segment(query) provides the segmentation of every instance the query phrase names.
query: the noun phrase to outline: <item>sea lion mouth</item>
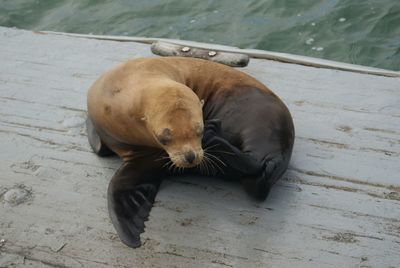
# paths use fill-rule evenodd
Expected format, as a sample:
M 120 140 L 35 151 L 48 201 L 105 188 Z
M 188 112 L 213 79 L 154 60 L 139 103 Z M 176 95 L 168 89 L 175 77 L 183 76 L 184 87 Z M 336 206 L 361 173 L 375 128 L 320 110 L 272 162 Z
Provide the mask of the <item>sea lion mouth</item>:
M 177 164 L 179 163 L 174 163 L 176 167 L 181 168 L 192 168 L 197 166 L 199 164 L 183 164 L 181 163 Z
M 198 166 L 203 160 L 203 151 L 196 152 L 192 150 L 189 150 L 189 151 L 177 153 L 178 154 L 170 154 L 169 157 L 171 161 L 171 165 L 176 167 L 179 168 L 192 168 Z

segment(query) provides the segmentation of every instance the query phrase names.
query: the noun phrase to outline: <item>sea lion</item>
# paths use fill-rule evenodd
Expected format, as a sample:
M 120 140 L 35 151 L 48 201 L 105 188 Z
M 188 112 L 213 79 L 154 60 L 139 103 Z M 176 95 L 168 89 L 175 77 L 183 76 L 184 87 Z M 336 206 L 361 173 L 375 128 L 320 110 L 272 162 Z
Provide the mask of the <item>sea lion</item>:
M 132 60 L 117 66 L 100 77 L 88 91 L 88 114 L 87 127 L 89 142 L 94 151 L 101 156 L 115 153 L 123 159 L 123 163 L 111 180 L 108 189 L 108 207 L 111 219 L 122 241 L 131 248 L 140 246 L 140 234 L 144 229 L 144 222 L 148 216 L 162 179 L 168 176 L 184 172 L 234 179 L 241 181 L 246 191 L 257 199 L 265 200 L 273 184 L 282 176 L 288 165 L 292 152 L 294 140 L 294 128 L 290 112 L 281 100 L 263 84 L 251 76 L 225 65 L 199 59 L 175 57 L 166 58 L 144 58 Z

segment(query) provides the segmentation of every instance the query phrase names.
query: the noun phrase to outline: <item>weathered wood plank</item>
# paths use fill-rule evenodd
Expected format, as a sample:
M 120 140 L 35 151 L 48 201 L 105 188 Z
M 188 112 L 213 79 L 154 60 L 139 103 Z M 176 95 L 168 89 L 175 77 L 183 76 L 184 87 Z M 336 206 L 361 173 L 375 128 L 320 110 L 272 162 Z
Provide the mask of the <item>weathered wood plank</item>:
M 99 158 L 90 151 L 84 128 L 87 88 L 105 70 L 117 63 L 133 57 L 150 56 L 150 46 L 142 44 L 80 39 L 62 36 L 46 35 L 0 27 L 0 137 L 1 141 L 0 162 L 0 240 L 0 266 L 87 267 L 291 267 L 397 267 L 400 262 L 400 104 L 399 79 L 314 68 L 263 60 L 252 60 L 244 70 L 269 86 L 287 103 L 294 117 L 297 135 L 293 157 L 289 170 L 273 190 L 266 202 L 258 203 L 248 197 L 238 185 L 210 178 L 172 178 L 163 184 L 143 237 L 144 244 L 141 248 L 133 250 L 119 242 L 109 219 L 106 206 L 106 191 L 109 180 L 121 162 L 116 158 Z M 6 201 L 4 193 L 12 189 L 21 191 L 28 195 L 18 206 Z

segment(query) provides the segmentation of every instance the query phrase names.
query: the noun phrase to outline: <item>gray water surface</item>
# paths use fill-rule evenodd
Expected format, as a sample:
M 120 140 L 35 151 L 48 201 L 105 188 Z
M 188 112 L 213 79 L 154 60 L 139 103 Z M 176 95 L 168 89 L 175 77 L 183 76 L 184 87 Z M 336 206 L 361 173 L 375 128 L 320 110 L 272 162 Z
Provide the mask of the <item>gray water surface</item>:
M 172 0 L 143 1 L 113 0 L 0 0 L 0 25 L 28 29 L 61 31 L 65 32 L 174 38 L 230 45 L 242 48 L 254 48 L 316 57 L 400 71 L 400 0 L 369 0 L 365 1 L 357 0 L 298 0 L 264 0 L 233 1 L 225 0 L 218 1 Z

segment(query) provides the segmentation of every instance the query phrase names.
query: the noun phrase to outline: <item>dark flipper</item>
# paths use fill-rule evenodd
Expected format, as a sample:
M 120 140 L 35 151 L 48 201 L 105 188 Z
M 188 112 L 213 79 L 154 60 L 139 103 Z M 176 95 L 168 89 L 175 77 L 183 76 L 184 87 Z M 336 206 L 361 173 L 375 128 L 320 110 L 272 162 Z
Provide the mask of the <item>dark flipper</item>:
M 226 140 L 217 136 L 215 136 L 209 141 L 208 146 L 210 147 L 210 151 L 223 162 L 231 168 L 243 175 L 256 174 L 260 172 L 262 167 L 257 161 L 250 156 L 242 152 L 237 148 L 231 144 Z
M 257 200 L 265 200 L 268 195 L 270 190 L 273 185 L 283 174 L 287 167 L 288 161 L 283 161 L 282 156 L 277 156 L 259 161 L 255 158 L 251 157 L 251 152 L 245 154 L 222 137 L 221 130 L 221 121 L 213 119 L 206 122 L 205 132 L 203 138 L 203 148 L 211 148 L 210 151 L 217 157 L 227 164 L 228 168 L 235 171 L 241 178 L 242 183 L 246 191 Z
M 209 148 L 209 151 L 215 156 L 222 160 L 229 168 L 233 169 L 238 172 L 242 175 L 248 175 L 261 173 L 262 167 L 261 163 L 257 163 L 256 159 L 254 159 L 248 155 L 244 153 L 230 143 L 222 137 L 221 130 L 221 124 L 219 120 L 214 119 L 206 122 L 205 131 L 203 137 L 203 148 Z
M 112 179 L 108 188 L 108 208 L 111 220 L 122 242 L 128 246 L 135 248 L 141 246 L 140 235 L 144 230 L 144 222 L 148 220 L 149 213 L 153 205 L 158 189 L 163 177 L 159 168 L 155 167 L 153 161 L 142 158 L 143 159 L 135 159 L 134 162 L 126 162 L 121 166 Z
M 95 129 L 93 124 L 89 117 L 88 117 L 86 121 L 87 134 L 88 136 L 89 143 L 92 149 L 97 155 L 102 156 L 107 156 L 112 155 L 115 153 L 109 149 L 101 140 L 98 134 Z
M 259 200 L 265 200 L 267 197 L 272 187 L 276 182 L 284 173 L 287 167 L 287 162 L 283 161 L 281 157 L 276 157 L 272 159 L 265 161 L 262 173 L 258 176 L 253 177 L 251 176 L 242 178 L 242 183 L 245 189 L 250 195 Z

